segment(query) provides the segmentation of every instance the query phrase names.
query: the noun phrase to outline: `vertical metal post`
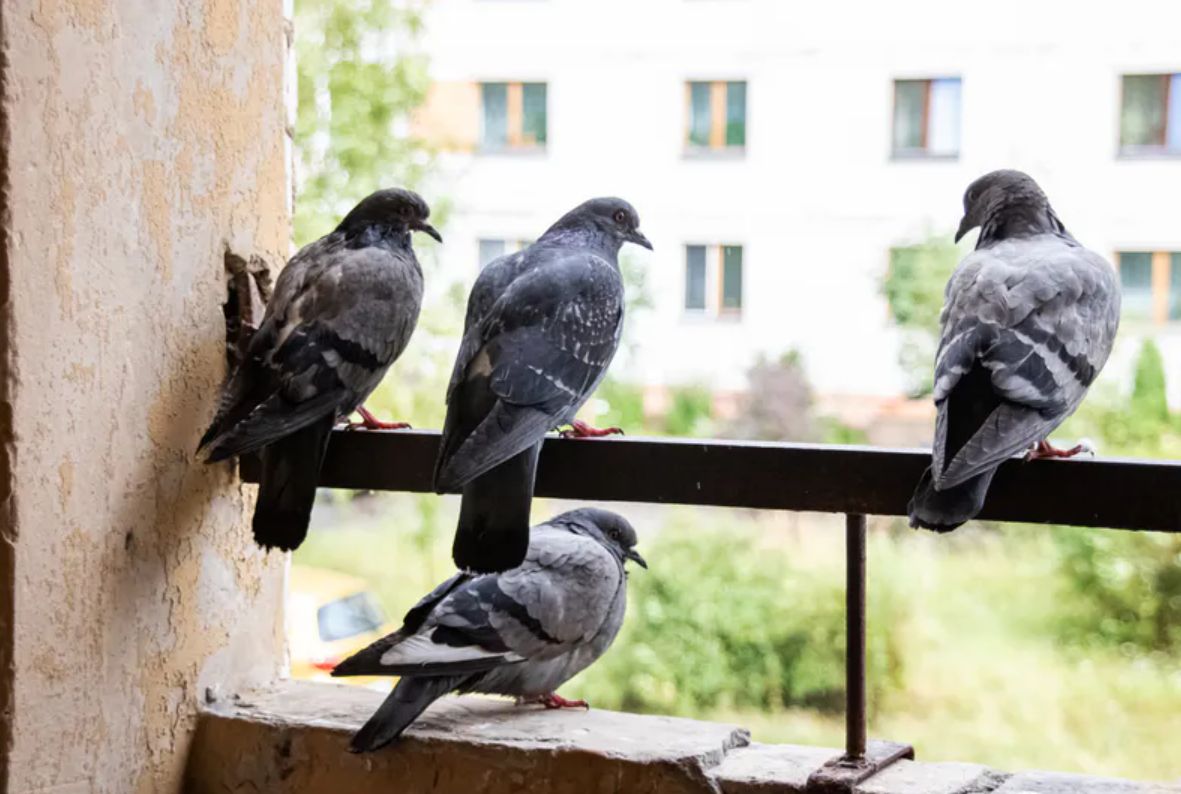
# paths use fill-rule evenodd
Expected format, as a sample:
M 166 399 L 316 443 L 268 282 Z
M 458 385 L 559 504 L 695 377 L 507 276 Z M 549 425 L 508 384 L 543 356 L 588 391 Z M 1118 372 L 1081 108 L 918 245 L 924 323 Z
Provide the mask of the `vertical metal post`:
M 859 761 L 865 757 L 867 740 L 866 717 L 866 550 L 867 525 L 865 514 L 847 514 L 846 519 L 846 676 L 846 753 L 849 760 Z

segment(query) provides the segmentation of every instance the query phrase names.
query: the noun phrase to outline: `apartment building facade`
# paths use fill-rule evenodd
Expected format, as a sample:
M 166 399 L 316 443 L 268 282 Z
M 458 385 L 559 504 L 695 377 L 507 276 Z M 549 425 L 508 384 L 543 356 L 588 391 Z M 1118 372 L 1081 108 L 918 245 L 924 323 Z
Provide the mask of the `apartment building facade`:
M 629 319 L 635 354 L 621 364 L 629 376 L 651 387 L 696 383 L 738 392 L 755 358 L 799 350 L 816 393 L 837 401 L 895 400 L 908 385 L 898 365 L 899 337 L 880 289 L 894 249 L 955 231 L 964 189 L 976 176 L 1000 166 L 1027 170 L 1043 185 L 1070 230 L 1118 266 L 1125 293 L 1124 328 L 1109 378 L 1125 378 L 1139 340 L 1151 335 L 1166 352 L 1173 402 L 1181 402 L 1181 2 L 1133 2 L 1102 9 L 1065 0 L 990 3 L 987 8 L 923 1 L 805 4 L 775 0 L 436 0 L 427 12 L 424 41 L 435 86 L 414 128 L 441 149 L 438 189 L 454 199 L 455 212 L 441 256 L 448 271 L 472 281 L 482 263 L 533 240 L 558 214 L 591 195 L 616 194 L 634 203 L 657 250 L 625 252 L 646 275 L 654 307 Z

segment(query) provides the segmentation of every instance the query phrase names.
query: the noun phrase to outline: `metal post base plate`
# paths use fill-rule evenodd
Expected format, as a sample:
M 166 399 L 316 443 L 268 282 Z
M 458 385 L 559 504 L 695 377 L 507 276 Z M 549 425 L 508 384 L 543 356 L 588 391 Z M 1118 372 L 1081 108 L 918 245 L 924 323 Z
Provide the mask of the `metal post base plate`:
M 852 759 L 843 755 L 828 762 L 809 777 L 806 790 L 810 794 L 851 794 L 857 786 L 900 759 L 914 760 L 914 749 L 910 745 L 886 741 L 874 740 L 867 743 L 865 756 L 860 759 Z

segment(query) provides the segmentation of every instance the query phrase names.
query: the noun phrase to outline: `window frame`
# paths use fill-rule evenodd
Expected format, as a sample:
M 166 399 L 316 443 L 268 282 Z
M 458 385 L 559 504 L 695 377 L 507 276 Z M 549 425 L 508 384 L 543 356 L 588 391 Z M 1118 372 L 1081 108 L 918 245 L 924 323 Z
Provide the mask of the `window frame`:
M 742 320 L 746 311 L 747 275 L 747 245 L 738 241 L 719 242 L 685 241 L 682 248 L 680 315 L 686 321 L 721 321 L 738 322 Z M 689 252 L 690 248 L 704 248 L 703 307 L 688 307 L 689 291 Z M 739 250 L 738 263 L 738 279 L 739 285 L 737 306 L 725 306 L 726 252 L 728 248 Z
M 548 150 L 550 123 L 549 81 L 540 79 L 481 79 L 476 82 L 478 99 L 478 131 L 475 152 L 482 155 L 520 155 L 533 156 L 546 154 Z M 505 144 L 489 143 L 485 137 L 488 128 L 485 95 L 488 86 L 504 85 L 505 91 Z M 528 86 L 541 86 L 544 92 L 542 108 L 544 122 L 541 141 L 525 139 L 525 93 Z
M 964 81 L 962 75 L 945 74 L 940 76 L 920 77 L 896 76 L 890 81 L 891 97 L 889 125 L 890 135 L 890 160 L 895 161 L 919 161 L 956 162 L 960 160 L 963 154 L 963 87 Z M 940 81 L 956 81 L 959 86 L 959 92 L 956 148 L 954 152 L 945 152 L 933 151 L 930 147 L 930 125 L 932 114 L 932 103 L 933 87 Z M 921 83 L 923 87 L 923 101 L 919 126 L 922 145 L 918 147 L 899 147 L 897 137 L 897 122 L 899 106 L 899 94 L 898 87 L 900 83 Z
M 1149 305 L 1147 316 L 1126 317 L 1126 305 L 1121 306 L 1121 322 L 1137 326 L 1150 326 L 1156 328 L 1181 328 L 1181 310 L 1176 318 L 1170 317 L 1171 307 L 1181 303 L 1181 293 L 1175 299 L 1171 289 L 1175 284 L 1181 286 L 1176 280 L 1175 270 L 1181 270 L 1181 246 L 1171 249 L 1131 247 L 1116 250 L 1113 257 L 1122 298 L 1125 297 L 1124 282 L 1124 255 L 1148 255 L 1150 264 L 1149 277 Z
M 1177 139 L 1177 146 L 1170 146 L 1172 114 L 1176 112 L 1178 125 L 1181 125 L 1181 111 L 1173 110 L 1175 105 L 1181 105 L 1181 66 L 1174 71 L 1148 72 L 1120 72 L 1119 77 L 1117 112 L 1115 121 L 1116 129 L 1116 158 L 1125 160 L 1148 159 L 1181 159 L 1181 128 L 1173 133 Z M 1154 144 L 1125 144 L 1123 138 L 1125 103 L 1127 91 L 1126 79 L 1131 78 L 1152 78 L 1158 78 L 1163 87 L 1163 106 L 1161 110 L 1163 122 L 1161 128 L 1162 142 Z
M 750 143 L 750 80 L 738 77 L 721 79 L 685 79 L 683 83 L 684 107 L 684 121 L 681 134 L 682 155 L 688 159 L 741 159 L 745 157 Z M 693 143 L 694 121 L 694 86 L 709 86 L 709 119 L 708 142 L 704 144 Z M 731 85 L 741 85 L 743 94 L 742 111 L 742 144 L 728 144 L 731 123 L 729 118 Z

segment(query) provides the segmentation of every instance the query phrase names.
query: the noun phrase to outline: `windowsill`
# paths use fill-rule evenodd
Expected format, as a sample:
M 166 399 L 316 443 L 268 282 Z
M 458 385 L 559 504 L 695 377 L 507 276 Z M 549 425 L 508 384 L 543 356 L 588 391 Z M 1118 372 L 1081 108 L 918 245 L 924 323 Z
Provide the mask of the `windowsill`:
M 894 162 L 954 162 L 960 159 L 960 153 L 948 154 L 933 153 L 922 150 L 895 150 L 891 152 L 890 160 Z
M 475 154 L 484 157 L 495 157 L 499 156 L 519 158 L 544 158 L 548 152 L 547 148 L 543 146 L 521 147 L 510 147 L 494 148 L 481 146 L 476 148 Z
M 667 791 L 682 794 L 755 794 L 759 792 L 802 792 L 810 774 L 841 753 L 836 749 L 751 743 L 746 729 L 686 719 L 617 713 L 598 709 L 548 711 L 538 706 L 516 707 L 508 700 L 467 696 L 444 698 L 432 706 L 396 745 L 371 754 L 356 756 L 345 751 L 349 737 L 381 703 L 385 693 L 345 685 L 287 681 L 210 705 L 203 709 L 187 763 L 184 791 L 261 791 L 285 794 L 348 791 L 354 794 L 383 794 L 392 790 L 453 794 L 595 790 L 604 792 Z M 1035 771 L 1010 775 L 975 764 L 899 761 L 856 788 L 865 794 L 950 794 L 957 791 L 1052 792 L 1147 794 L 1162 788 L 1150 784 Z
M 713 314 L 703 310 L 682 310 L 681 317 L 682 321 L 690 324 L 699 325 L 710 324 L 708 325 L 719 324 L 736 325 L 741 323 L 743 316 L 741 312 L 730 311 Z
M 682 157 L 686 160 L 700 160 L 704 161 L 717 160 L 727 161 L 740 160 L 746 158 L 746 146 L 733 146 L 720 148 L 698 147 L 688 147 L 683 150 Z
M 1176 149 L 1158 148 L 1122 148 L 1116 151 L 1116 160 L 1181 160 L 1181 150 Z

